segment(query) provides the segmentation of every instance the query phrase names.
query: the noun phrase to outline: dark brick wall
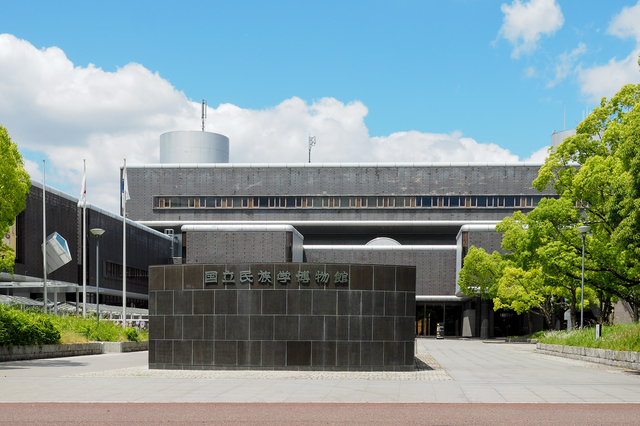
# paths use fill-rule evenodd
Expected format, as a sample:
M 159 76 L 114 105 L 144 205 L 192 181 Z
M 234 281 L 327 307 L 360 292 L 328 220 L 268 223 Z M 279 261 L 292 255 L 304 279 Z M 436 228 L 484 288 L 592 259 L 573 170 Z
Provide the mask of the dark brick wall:
M 134 220 L 177 220 L 182 221 L 205 220 L 245 220 L 249 221 L 302 220 L 500 220 L 520 208 L 477 209 L 457 208 L 405 209 L 401 208 L 385 209 L 334 209 L 324 208 L 302 209 L 175 209 L 153 209 L 153 196 L 208 196 L 260 196 L 385 195 L 395 196 L 410 195 L 543 195 L 533 188 L 531 183 L 537 176 L 539 166 L 429 166 L 407 167 L 316 167 L 312 165 L 303 167 L 248 167 L 230 164 L 222 164 L 217 167 L 179 168 L 130 166 L 127 170 L 129 178 L 129 187 L 132 199 L 127 204 L 127 216 Z
M 27 197 L 25 210 L 18 215 L 17 222 L 17 250 L 16 263 L 14 267 L 14 273 L 24 275 L 39 277 L 43 277 L 42 244 L 43 235 L 42 230 L 42 185 L 33 184 Z M 79 249 L 78 231 L 80 224 L 78 216 L 77 201 L 63 196 L 59 192 L 46 192 L 46 236 L 56 231 L 67 241 L 72 258 L 72 261 L 55 271 L 47 274 L 49 279 L 74 283 L 78 283 L 78 275 L 81 274 L 77 260 Z
M 82 209 L 77 207 L 77 199 L 61 192 L 47 188 L 46 198 L 47 236 L 56 230 L 68 242 L 72 261 L 55 271 L 47 274 L 49 279 L 82 285 Z M 100 279 L 100 288 L 122 290 L 122 277 L 114 278 L 106 275 L 103 263 L 107 261 L 122 265 L 122 218 L 90 206 L 87 210 L 87 284 L 95 287 L 96 267 L 96 240 L 89 230 L 93 228 L 103 228 L 106 232 L 100 239 L 100 257 L 102 273 Z M 43 274 L 42 261 L 42 186 L 35 183 L 27 196 L 26 209 L 17 216 L 17 257 L 14 269 L 15 274 L 41 278 Z M 171 256 L 170 241 L 166 238 L 138 225 L 127 223 L 127 266 L 146 271 L 150 265 L 165 264 Z M 127 284 L 127 292 L 147 295 L 148 291 L 148 281 L 144 279 L 128 279 Z M 146 306 L 146 301 L 139 301 L 142 307 Z M 75 298 L 75 293 L 70 297 Z
M 118 290 L 122 290 L 122 277 L 107 276 L 104 266 L 104 262 L 108 261 L 122 266 L 122 249 L 123 223 L 121 217 L 115 217 L 96 210 L 87 209 L 87 264 L 88 268 L 87 279 L 89 285 L 95 285 L 96 267 L 96 238 L 90 233 L 90 229 L 101 228 L 106 231 L 100 238 L 100 258 L 102 263 L 100 281 L 100 287 Z M 170 241 L 164 237 L 127 222 L 127 266 L 141 270 L 148 271 L 149 265 L 166 264 L 171 255 Z M 127 293 L 148 294 L 148 281 L 132 278 L 127 280 Z M 80 227 L 78 240 L 82 240 L 82 231 Z M 81 250 L 77 262 L 82 263 Z M 82 270 L 80 269 L 79 283 L 82 279 Z M 78 209 L 81 218 L 82 211 Z
M 481 231 L 483 232 L 475 231 L 469 231 L 469 246 L 474 246 L 480 248 L 484 248 L 486 252 L 490 254 L 494 251 L 497 251 L 501 253 L 505 253 L 501 248 L 502 236 L 504 234 L 493 231 L 494 232 Z
M 192 265 L 158 266 L 150 268 L 149 367 L 161 369 L 275 369 L 298 370 L 378 370 L 409 371 L 414 369 L 415 270 L 411 267 L 335 264 L 270 263 L 264 264 Z M 252 284 L 238 280 L 241 271 L 250 271 L 255 280 Z M 310 271 L 310 283 L 300 282 L 295 278 L 298 271 Z M 221 284 L 224 271 L 234 272 L 234 284 Z M 218 284 L 205 283 L 208 271 L 217 271 Z M 335 273 L 348 272 L 348 283 L 336 283 Z M 275 279 L 280 271 L 289 271 L 292 279 L 279 282 Z M 271 283 L 259 282 L 260 271 L 271 273 Z M 330 275 L 327 284 L 317 284 L 316 273 Z
M 186 232 L 187 247 L 186 256 L 186 263 L 232 263 L 245 262 L 249 259 L 253 262 L 287 262 L 287 240 L 286 231 L 278 232 L 226 232 L 222 231 L 212 232 L 195 231 L 197 232 Z
M 341 262 L 352 263 L 408 265 L 416 267 L 416 295 L 455 295 L 456 265 L 456 250 L 415 250 L 411 251 L 399 250 L 345 250 L 305 249 L 305 255 L 308 262 L 321 263 L 336 263 Z

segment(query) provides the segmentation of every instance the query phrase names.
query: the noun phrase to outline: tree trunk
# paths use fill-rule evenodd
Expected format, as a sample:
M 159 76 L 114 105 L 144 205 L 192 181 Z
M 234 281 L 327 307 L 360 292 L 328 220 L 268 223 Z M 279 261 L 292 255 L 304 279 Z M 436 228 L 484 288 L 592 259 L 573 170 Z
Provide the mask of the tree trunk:
M 636 323 L 638 323 L 639 317 L 638 303 L 636 301 L 633 305 L 633 313 L 634 319 L 632 320 Z
M 550 330 L 555 330 L 555 324 L 553 324 L 553 316 L 552 312 L 546 309 L 544 309 L 543 308 L 542 313 L 548 325 Z
M 528 321 L 529 330 L 529 334 L 533 334 L 534 332 L 533 328 L 534 328 L 532 312 L 531 311 L 527 311 Z

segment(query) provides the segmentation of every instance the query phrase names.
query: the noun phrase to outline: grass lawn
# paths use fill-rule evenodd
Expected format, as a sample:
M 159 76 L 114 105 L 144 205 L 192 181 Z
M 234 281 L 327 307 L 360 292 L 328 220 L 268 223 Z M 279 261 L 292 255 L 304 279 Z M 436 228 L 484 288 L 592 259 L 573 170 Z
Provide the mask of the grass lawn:
M 114 342 L 123 341 L 129 341 L 148 340 L 148 333 L 144 330 L 138 330 L 134 328 L 123 329 L 119 323 L 101 319 L 99 327 L 95 317 L 89 317 L 85 318 L 73 315 L 61 316 L 50 315 L 52 323 L 60 332 L 61 336 L 60 343 L 85 343 L 91 341 L 110 341 Z
M 640 351 L 640 324 L 619 324 L 621 325 L 606 326 L 602 327 L 601 338 L 596 340 L 595 335 L 595 328 L 592 327 L 581 330 L 563 331 L 549 331 L 536 333 L 540 343 L 563 345 L 616 350 L 619 351 Z

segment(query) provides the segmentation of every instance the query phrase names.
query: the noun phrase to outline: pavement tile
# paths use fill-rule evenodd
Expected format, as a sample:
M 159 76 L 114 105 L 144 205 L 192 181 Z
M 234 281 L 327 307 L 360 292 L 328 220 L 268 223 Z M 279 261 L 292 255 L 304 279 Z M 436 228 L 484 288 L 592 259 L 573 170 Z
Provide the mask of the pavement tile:
M 548 402 L 640 402 L 640 376 L 621 369 L 535 353 L 533 345 L 488 344 L 478 340 L 453 340 L 417 339 L 418 355 L 432 368 L 414 372 L 308 372 L 286 371 L 206 371 L 150 370 L 146 367 L 147 353 L 97 355 L 62 359 L 0 363 L 0 401 L 65 401 L 210 402 L 214 401 L 239 402 Z

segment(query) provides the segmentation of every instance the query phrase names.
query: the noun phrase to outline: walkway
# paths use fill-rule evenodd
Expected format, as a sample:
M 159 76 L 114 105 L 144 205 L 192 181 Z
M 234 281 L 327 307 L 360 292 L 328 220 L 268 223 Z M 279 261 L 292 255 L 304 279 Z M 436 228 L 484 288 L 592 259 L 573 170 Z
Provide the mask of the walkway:
M 109 354 L 68 358 L 0 363 L 0 402 L 341 402 L 481 402 L 485 403 L 528 402 L 579 403 L 640 402 L 640 377 L 636 372 L 533 353 L 533 345 L 494 343 L 485 343 L 475 340 L 448 340 L 419 339 L 417 348 L 420 355 L 430 354 L 435 361 L 434 370 L 416 373 L 319 373 L 291 372 L 209 371 L 203 372 L 150 370 L 146 369 L 147 353 Z

